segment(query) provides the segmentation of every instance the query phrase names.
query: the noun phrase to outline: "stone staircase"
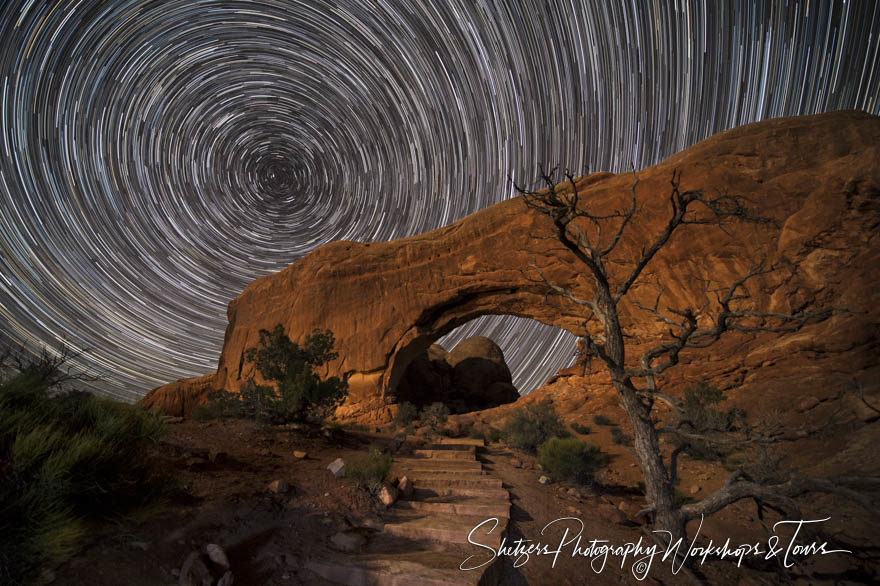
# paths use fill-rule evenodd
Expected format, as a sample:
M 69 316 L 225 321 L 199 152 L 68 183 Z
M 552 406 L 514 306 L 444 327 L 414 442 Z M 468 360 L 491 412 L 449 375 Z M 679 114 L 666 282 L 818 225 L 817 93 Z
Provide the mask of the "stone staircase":
M 358 586 L 399 586 L 413 584 L 432 586 L 484 585 L 497 583 L 497 560 L 470 571 L 459 570 L 460 565 L 472 555 L 472 566 L 479 565 L 491 558 L 491 551 L 468 542 L 468 536 L 476 526 L 491 518 L 498 518 L 498 524 L 486 523 L 471 535 L 475 542 L 497 549 L 507 528 L 510 512 L 509 494 L 500 480 L 489 475 L 476 458 L 476 449 L 484 444 L 482 440 L 444 438 L 424 449 L 412 450 L 412 456 L 394 458 L 391 476 L 408 477 L 414 488 L 411 498 L 399 500 L 383 514 L 384 527 L 381 533 L 372 536 L 362 551 L 354 554 L 331 552 L 307 562 L 307 568 L 330 582 Z

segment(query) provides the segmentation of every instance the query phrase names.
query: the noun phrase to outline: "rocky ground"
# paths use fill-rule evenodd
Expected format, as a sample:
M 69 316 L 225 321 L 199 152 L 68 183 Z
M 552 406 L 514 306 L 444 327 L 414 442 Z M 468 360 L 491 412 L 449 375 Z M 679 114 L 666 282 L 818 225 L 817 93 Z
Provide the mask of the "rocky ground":
M 209 543 L 221 546 L 236 585 L 330 584 L 309 563 L 348 548 L 368 554 L 384 543 L 383 524 L 408 521 L 406 500 L 388 511 L 376 498 L 347 479 L 335 477 L 326 467 L 337 458 L 349 459 L 366 454 L 369 446 L 395 447 L 393 430 L 376 428 L 310 432 L 304 429 L 268 428 L 245 422 L 183 422 L 170 424 L 167 435 L 153 450 L 157 471 L 178 475 L 182 496 L 150 520 L 139 523 L 129 519 L 108 523 L 72 561 L 45 574 L 57 584 L 108 585 L 160 585 L 181 583 L 180 572 L 190 575 L 194 564 L 203 563 L 217 581 L 226 570 L 201 553 Z M 508 540 L 529 539 L 557 547 L 564 534 L 583 523 L 582 549 L 593 539 L 619 544 L 650 539 L 634 516 L 645 502 L 637 486 L 638 474 L 627 448 L 613 443 L 608 427 L 591 424 L 593 431 L 586 437 L 610 453 L 610 462 L 591 487 L 541 483 L 535 459 L 496 443 L 473 451 L 481 479 L 497 479 L 510 498 Z M 713 584 L 772 584 L 788 579 L 795 583 L 867 583 L 877 579 L 877 549 L 861 549 L 855 554 L 820 555 L 780 573 L 776 561 L 746 560 L 750 567 L 737 568 L 733 562 L 708 562 L 699 568 L 704 579 Z M 632 576 L 633 560 L 609 557 L 604 568 L 591 559 L 572 555 L 573 545 L 568 545 L 555 560 L 553 555 L 530 556 L 527 562 L 514 556 L 502 558 L 487 575 L 502 584 L 640 583 Z M 765 540 L 773 518 L 756 519 L 754 504 L 741 503 L 706 523 L 699 534 L 723 542 L 726 536 L 735 544 Z M 724 476 L 710 464 L 685 461 L 684 493 L 708 490 Z M 440 542 L 431 547 L 447 565 L 454 556 L 487 555 L 486 550 L 475 545 Z M 679 584 L 687 580 L 657 558 L 643 583 Z M 413 454 L 405 447 L 395 459 L 394 474 L 411 473 Z M 409 448 L 434 441 L 421 432 L 408 439 Z M 393 557 L 409 555 L 389 541 Z M 414 476 L 415 500 L 438 500 L 418 497 L 420 479 Z M 450 524 L 466 517 L 451 513 L 443 515 Z M 873 556 L 874 571 L 858 559 Z M 566 516 L 571 520 L 544 526 Z M 348 543 L 340 543 L 339 533 L 346 535 Z M 399 584 L 412 583 L 398 576 Z

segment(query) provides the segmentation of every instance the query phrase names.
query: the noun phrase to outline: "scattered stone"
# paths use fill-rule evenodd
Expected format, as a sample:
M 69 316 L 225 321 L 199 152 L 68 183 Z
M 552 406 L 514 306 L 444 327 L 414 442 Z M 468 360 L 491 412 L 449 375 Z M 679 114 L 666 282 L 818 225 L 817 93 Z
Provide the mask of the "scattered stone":
M 383 482 L 383 483 L 377 495 L 380 501 L 387 507 L 392 505 L 398 499 L 398 490 L 388 482 Z
M 165 424 L 178 424 L 183 422 L 185 418 L 178 416 L 163 416 L 162 419 Z
M 211 561 L 215 564 L 227 570 L 230 568 L 228 557 L 222 547 L 216 544 L 212 543 L 205 546 L 205 551 Z
M 366 538 L 359 534 L 352 532 L 340 532 L 335 534 L 330 538 L 331 542 L 338 550 L 349 553 L 359 551 L 366 542 Z
M 287 492 L 290 488 L 289 484 L 283 480 L 274 480 L 267 486 L 267 490 L 275 494 L 283 494 Z
M 330 492 L 326 492 L 322 495 L 325 497 L 330 497 Z
M 413 486 L 411 481 L 405 476 L 398 481 L 397 487 L 402 497 L 407 499 L 411 497 L 413 493 Z
M 231 571 L 227 570 L 224 574 L 216 584 L 216 586 L 232 586 L 234 582 L 234 578 Z
M 338 478 L 344 476 L 345 472 L 345 463 L 342 458 L 338 458 L 332 462 L 327 468 L 334 476 Z
M 514 467 L 515 468 L 521 468 L 523 467 L 523 463 L 520 459 L 513 457 L 512 456 L 509 460 L 510 465 Z
M 576 498 L 580 496 L 580 495 L 579 491 L 575 488 L 571 487 L 573 488 L 568 488 L 566 492 L 568 495 Z
M 544 475 L 543 475 L 539 477 L 538 482 L 541 484 L 545 485 L 550 484 L 550 478 Z
M 194 551 L 189 554 L 180 570 L 179 578 L 178 582 L 179 586 L 210 586 L 213 582 L 213 577 L 205 564 L 202 560 L 200 552 Z
M 694 495 L 700 492 L 701 491 L 701 487 L 702 486 L 696 485 L 691 488 L 691 494 Z
M 307 459 L 308 455 L 307 453 L 308 452 L 295 450 L 293 453 L 294 457 L 298 459 Z
M 567 509 L 568 513 L 579 516 L 583 514 L 581 510 L 572 506 L 568 506 Z

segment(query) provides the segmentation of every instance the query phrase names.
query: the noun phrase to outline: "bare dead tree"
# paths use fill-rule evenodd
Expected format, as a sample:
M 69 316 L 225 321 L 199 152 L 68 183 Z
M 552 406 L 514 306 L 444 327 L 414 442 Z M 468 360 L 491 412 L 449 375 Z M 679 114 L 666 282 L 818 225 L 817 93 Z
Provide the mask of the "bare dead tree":
M 657 440 L 662 433 L 674 433 L 685 439 L 766 446 L 775 443 L 800 439 L 822 430 L 801 430 L 787 434 L 774 431 L 758 433 L 753 429 L 743 437 L 701 433 L 682 419 L 676 427 L 659 427 L 651 418 L 655 400 L 661 400 L 682 413 L 681 402 L 658 388 L 658 377 L 678 364 L 682 351 L 708 348 L 730 332 L 783 334 L 797 331 L 807 325 L 827 319 L 838 310 L 831 308 L 813 312 L 784 313 L 759 311 L 749 306 L 749 282 L 775 269 L 760 262 L 736 281 L 718 290 L 705 285 L 706 303 L 701 307 L 662 307 L 662 285 L 653 306 L 635 305 L 668 328 L 662 340 L 634 360 L 627 357 L 626 339 L 618 304 L 631 292 L 656 256 L 684 226 L 713 225 L 723 230 L 728 222 L 771 223 L 747 208 L 745 198 L 728 194 L 710 195 L 701 190 L 682 190 L 679 172 L 674 171 L 670 183 L 669 214 L 662 228 L 621 271 L 619 261 L 610 262 L 609 256 L 616 250 L 638 210 L 636 191 L 640 180 L 635 174 L 626 209 L 599 214 L 581 199 L 575 177 L 566 170 L 562 184 L 554 180 L 556 169 L 545 172 L 542 166 L 539 173 L 545 187 L 535 192 L 514 184 L 527 206 L 552 220 L 556 240 L 578 260 L 595 287 L 590 298 L 581 298 L 570 288 L 547 277 L 535 261 L 528 267 L 549 290 L 582 307 L 585 320 L 583 339 L 584 353 L 604 366 L 633 428 L 635 455 L 644 478 L 648 507 L 643 513 L 651 516 L 656 531 L 666 532 L 671 543 L 686 538 L 687 521 L 716 512 L 739 500 L 752 499 L 761 506 L 793 514 L 798 509 L 794 499 L 809 492 L 835 493 L 847 497 L 871 511 L 876 510 L 859 489 L 879 487 L 880 481 L 855 477 L 820 479 L 793 475 L 780 479 L 755 479 L 743 467 L 730 474 L 721 489 L 699 501 L 679 506 L 675 502 L 675 482 L 681 445 L 670 454 L 668 468 Z M 585 324 L 599 324 L 592 334 Z

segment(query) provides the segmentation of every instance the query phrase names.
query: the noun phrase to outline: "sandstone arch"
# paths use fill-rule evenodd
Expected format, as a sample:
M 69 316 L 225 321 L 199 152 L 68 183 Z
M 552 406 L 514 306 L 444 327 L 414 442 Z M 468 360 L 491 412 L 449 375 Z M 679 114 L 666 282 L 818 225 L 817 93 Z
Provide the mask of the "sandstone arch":
M 282 323 L 294 339 L 301 339 L 314 328 L 330 328 L 336 335 L 340 357 L 327 371 L 349 377 L 350 397 L 337 413 L 341 417 L 380 422 L 390 417 L 389 394 L 409 360 L 439 336 L 480 315 L 501 313 L 530 318 L 580 334 L 580 308 L 557 296 L 547 296 L 544 285 L 531 281 L 521 270 L 534 261 L 550 278 L 585 294 L 590 284 L 552 240 L 534 238 L 549 233 L 550 225 L 515 197 L 429 233 L 385 243 L 335 242 L 322 247 L 278 273 L 255 280 L 228 306 L 228 324 L 217 371 L 210 380 L 213 387 L 237 391 L 247 374 L 240 358 L 260 330 Z M 676 238 L 658 257 L 657 270 L 645 279 L 662 281 L 667 302 L 677 306 L 699 305 L 707 278 L 726 283 L 745 273 L 760 253 L 787 268 L 785 274 L 769 277 L 760 283 L 763 308 L 789 310 L 829 301 L 867 312 L 858 318 L 844 315 L 817 326 L 831 346 L 852 348 L 877 335 L 880 294 L 875 284 L 878 215 L 880 119 L 857 111 L 764 121 L 717 135 L 639 173 L 640 212 L 616 252 L 622 264 L 635 257 L 641 243 L 664 219 L 672 169 L 682 170 L 682 186 L 744 194 L 777 225 L 736 227 L 727 234 L 711 228 L 688 230 L 686 238 Z M 631 174 L 593 173 L 577 180 L 583 201 L 612 210 L 628 197 L 633 178 Z M 145 405 L 182 415 L 204 394 L 206 376 L 198 388 L 183 381 L 155 389 L 144 398 Z M 639 319 L 637 307 L 625 306 L 621 311 L 632 318 L 625 326 L 636 339 L 649 340 L 661 331 L 657 323 Z M 790 360 L 792 355 L 781 346 L 769 359 Z M 653 292 L 645 290 L 643 302 L 653 301 Z

